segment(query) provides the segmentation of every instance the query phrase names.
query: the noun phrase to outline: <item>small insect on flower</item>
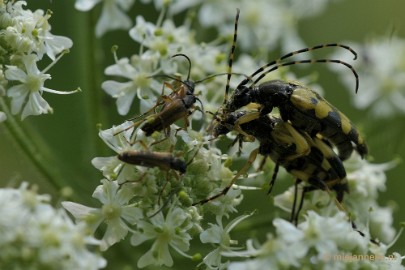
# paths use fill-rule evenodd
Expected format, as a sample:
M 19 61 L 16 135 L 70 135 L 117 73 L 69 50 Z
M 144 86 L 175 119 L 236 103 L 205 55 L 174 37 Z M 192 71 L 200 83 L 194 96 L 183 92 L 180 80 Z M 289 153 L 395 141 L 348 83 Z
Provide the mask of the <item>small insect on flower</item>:
M 184 82 L 180 79 L 166 75 L 160 75 L 163 77 L 167 77 L 173 80 L 175 83 L 164 83 L 163 87 L 168 87 L 173 91 L 169 96 L 163 94 L 163 91 L 156 103 L 152 108 L 143 114 L 130 120 L 140 119 L 139 121 L 135 122 L 133 126 L 141 126 L 141 130 L 145 133 L 146 136 L 151 136 L 155 131 L 159 132 L 163 130 L 167 131 L 173 123 L 181 119 L 184 119 L 186 129 L 189 125 L 188 118 L 195 110 L 199 110 L 203 112 L 203 107 L 202 103 L 194 93 L 195 85 L 200 82 L 194 82 L 190 80 L 191 64 L 189 57 L 184 54 L 175 54 L 171 58 L 180 56 L 185 57 L 189 64 L 189 69 L 187 78 Z M 198 100 L 201 105 L 201 109 L 194 105 Z
M 176 178 L 180 177 L 175 173 L 171 174 L 171 170 L 174 170 L 178 172 L 182 175 L 186 172 L 187 165 L 185 161 L 176 157 L 170 152 L 161 152 L 139 151 L 132 150 L 120 153 L 117 157 L 119 160 L 124 162 L 128 164 L 146 167 L 151 168 L 156 167 L 161 170 L 166 172 L 166 180 L 163 185 L 159 193 L 158 198 L 158 202 L 160 202 L 161 197 L 167 186 L 170 181 L 170 175 Z M 164 202 L 163 207 L 167 204 Z M 153 217 L 157 212 L 152 215 Z M 147 174 L 145 172 L 144 176 Z M 142 175 L 141 179 L 144 177 Z
M 266 75 L 275 70 L 285 66 L 300 64 L 325 63 L 330 63 L 341 64 L 349 68 L 353 73 L 356 79 L 356 93 L 358 88 L 358 76 L 353 67 L 349 64 L 340 60 L 334 59 L 311 59 L 283 62 L 286 59 L 298 54 L 330 47 L 338 47 L 349 51 L 357 58 L 356 52 L 348 46 L 336 43 L 323 44 L 298 50 L 293 52 L 287 53 L 276 60 L 272 61 L 261 67 L 241 82 L 239 84 L 229 100 L 228 96 L 237 33 L 237 26 L 235 21 L 234 43 L 231 50 L 229 58 L 229 73 L 224 96 L 224 104 L 214 115 L 214 120 L 220 121 L 227 118 L 229 114 L 251 103 L 255 103 L 260 105 L 260 115 L 265 115 L 271 112 L 275 106 L 280 110 L 281 118 L 285 121 L 290 121 L 292 125 L 299 130 L 303 130 L 313 137 L 319 134 L 325 139 L 337 147 L 340 159 L 345 160 L 350 156 L 355 146 L 358 153 L 363 157 L 367 154 L 368 150 L 364 140 L 359 133 L 357 129 L 347 117 L 317 93 L 309 88 L 294 82 L 286 82 L 279 80 L 273 80 L 257 85 Z
M 167 171 L 171 169 L 175 170 L 182 174 L 186 172 L 187 165 L 184 160 L 175 157 L 172 153 L 168 152 L 160 152 L 138 151 L 133 150 L 131 151 L 126 151 L 121 153 L 116 157 L 120 160 L 126 163 L 134 165 L 142 166 L 150 168 L 157 167 L 162 170 Z
M 148 116 L 145 120 L 145 124 L 140 128 L 145 132 L 146 136 L 150 136 L 153 132 L 167 129 L 176 121 L 184 118 L 185 128 L 189 126 L 188 120 L 188 116 L 192 114 L 193 112 L 192 108 L 197 109 L 194 105 L 197 100 L 201 103 L 201 107 L 203 107 L 202 102 L 194 95 L 195 83 L 189 79 L 191 66 L 191 61 L 185 54 L 177 54 L 172 57 L 183 56 L 189 61 L 189 73 L 186 81 L 181 81 L 175 78 L 172 78 L 176 81 L 173 85 L 166 83 L 165 85 L 172 89 L 173 93 L 169 96 L 161 96 L 162 101 L 156 104 L 154 109 L 161 104 L 161 109 L 158 113 Z

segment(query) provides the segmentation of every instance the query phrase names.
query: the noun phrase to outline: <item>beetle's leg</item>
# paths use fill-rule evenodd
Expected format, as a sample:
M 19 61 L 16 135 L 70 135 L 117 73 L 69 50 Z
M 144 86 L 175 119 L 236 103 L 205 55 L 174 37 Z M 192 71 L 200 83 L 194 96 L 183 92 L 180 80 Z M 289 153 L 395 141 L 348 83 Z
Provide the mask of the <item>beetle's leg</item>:
M 246 163 L 242 168 L 242 169 L 237 172 L 237 173 L 232 179 L 229 185 L 226 187 L 219 193 L 206 199 L 204 199 L 198 202 L 192 204 L 195 205 L 200 204 L 204 204 L 213 200 L 221 196 L 226 195 L 229 190 L 236 181 L 241 175 L 245 174 L 255 160 L 259 151 L 259 149 L 256 149 L 252 151 Z
M 244 140 L 247 141 L 253 141 L 255 140 L 254 136 L 247 134 L 243 129 L 242 131 L 241 125 L 249 122 L 259 118 L 260 116 L 260 112 L 252 112 L 244 115 L 235 121 L 233 129 L 239 133 L 240 134 L 244 136 Z
M 276 163 L 275 166 L 272 177 L 271 181 L 269 183 L 269 189 L 267 193 L 269 195 L 271 192 L 274 186 L 277 176 L 279 168 L 279 163 Z
M 290 222 L 296 225 L 297 225 L 298 217 L 298 213 L 297 211 L 297 216 L 295 215 L 296 201 L 297 203 L 298 186 L 301 181 L 302 180 L 296 179 L 294 185 L 294 196 L 293 203 L 291 211 Z M 303 197 L 302 195 L 299 206 L 300 205 L 302 208 L 302 203 Z

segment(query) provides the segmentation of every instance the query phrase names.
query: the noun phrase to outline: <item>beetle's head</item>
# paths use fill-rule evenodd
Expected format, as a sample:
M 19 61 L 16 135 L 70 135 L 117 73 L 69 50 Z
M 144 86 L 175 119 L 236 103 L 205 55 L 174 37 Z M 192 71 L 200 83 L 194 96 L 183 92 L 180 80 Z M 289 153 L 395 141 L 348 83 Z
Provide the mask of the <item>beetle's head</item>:
M 252 102 L 250 94 L 250 88 L 244 85 L 242 85 L 237 88 L 229 100 L 226 104 L 226 110 L 233 112 L 234 111 Z

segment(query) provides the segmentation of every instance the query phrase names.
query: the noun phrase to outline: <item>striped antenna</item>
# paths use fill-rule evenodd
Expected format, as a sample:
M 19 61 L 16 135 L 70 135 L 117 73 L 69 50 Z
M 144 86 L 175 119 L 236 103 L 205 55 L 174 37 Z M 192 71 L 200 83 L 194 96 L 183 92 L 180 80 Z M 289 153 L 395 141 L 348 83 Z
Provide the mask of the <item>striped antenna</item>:
M 270 69 L 266 71 L 261 73 L 253 82 L 252 85 L 254 85 L 258 83 L 265 76 L 273 71 L 285 66 L 288 66 L 300 64 L 305 64 L 324 63 L 332 63 L 341 64 L 345 66 L 351 70 L 355 78 L 356 82 L 355 90 L 356 94 L 358 92 L 359 84 L 359 77 L 357 73 L 353 67 L 349 64 L 343 61 L 334 59 L 308 59 L 304 60 L 300 60 L 282 63 L 275 65 Z M 245 85 L 242 83 L 237 86 L 239 87 Z
M 230 81 L 232 73 L 232 67 L 234 56 L 235 51 L 236 47 L 237 36 L 238 24 L 240 11 L 238 7 L 235 19 L 234 30 L 233 40 L 231 50 L 229 56 L 228 66 L 228 70 L 227 73 L 228 73 L 225 91 L 224 99 L 223 104 L 227 103 L 229 91 L 230 85 Z
M 293 56 L 307 52 L 318 50 L 329 47 L 337 47 L 342 48 L 351 52 L 354 56 L 353 60 L 357 59 L 357 53 L 350 47 L 346 45 L 337 43 L 329 43 L 327 44 L 322 44 L 311 47 L 304 48 L 299 50 L 288 53 L 275 60 L 272 61 L 264 65 L 258 69 L 253 73 L 242 81 L 237 88 L 247 84 L 247 83 L 251 82 L 256 75 L 260 74 L 259 79 L 254 80 L 255 83 L 259 81 L 266 75 L 271 72 L 281 67 L 286 66 L 304 63 L 335 63 L 342 64 L 346 66 L 351 69 L 356 78 L 356 92 L 357 94 L 358 86 L 359 82 L 357 73 L 352 66 L 345 62 L 338 60 L 330 59 L 308 60 L 301 60 L 293 61 L 285 63 L 279 63 L 282 61 Z M 269 67 L 275 66 L 272 68 Z M 267 68 L 271 69 L 266 70 Z

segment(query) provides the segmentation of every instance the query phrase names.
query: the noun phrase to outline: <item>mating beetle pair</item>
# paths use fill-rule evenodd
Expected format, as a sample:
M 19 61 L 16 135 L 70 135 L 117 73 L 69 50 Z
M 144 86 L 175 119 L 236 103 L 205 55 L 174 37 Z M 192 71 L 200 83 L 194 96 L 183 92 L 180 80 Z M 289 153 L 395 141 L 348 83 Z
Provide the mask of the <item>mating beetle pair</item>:
M 349 68 L 353 73 L 356 79 L 356 93 L 358 88 L 358 75 L 350 64 L 336 59 L 311 59 L 286 62 L 284 60 L 298 54 L 328 47 L 339 47 L 349 51 L 357 57 L 356 53 L 348 46 L 335 43 L 319 45 L 289 53 L 261 67 L 241 82 L 229 98 L 230 81 L 237 34 L 237 26 L 238 12 L 235 23 L 234 42 L 230 53 L 228 75 L 223 104 L 214 115 L 214 120 L 211 130 L 214 138 L 232 131 L 237 131 L 237 141 L 242 142 L 244 138 L 255 139 L 259 141 L 260 147 L 251 153 L 245 166 L 239 170 L 228 186 L 220 193 L 198 202 L 205 203 L 226 194 L 236 180 L 242 175 L 246 173 L 258 154 L 271 158 L 276 164 L 275 171 L 270 183 L 270 188 L 274 184 L 279 166 L 283 167 L 296 178 L 296 183 L 306 182 L 303 193 L 314 189 L 331 190 L 337 192 L 336 200 L 338 207 L 343 200 L 344 193 L 348 191 L 346 172 L 342 162 L 348 158 L 355 149 L 361 157 L 365 156 L 368 150 L 364 140 L 352 122 L 341 112 L 314 91 L 298 83 L 275 80 L 264 82 L 259 84 L 265 75 L 281 67 L 298 64 L 319 63 L 332 63 L 341 64 Z M 252 112 L 243 110 L 244 106 L 253 103 L 259 105 L 259 110 Z M 295 200 L 291 218 L 297 222 L 299 210 L 302 206 L 302 200 L 295 217 Z M 270 114 L 276 106 L 279 110 L 280 118 Z M 338 153 L 333 152 L 335 146 Z
M 215 127 L 213 135 L 218 136 L 226 134 L 231 131 L 238 125 L 242 132 L 238 134 L 234 142 L 239 141 L 240 147 L 243 142 L 245 134 L 253 137 L 260 142 L 259 148 L 251 152 L 247 165 L 241 170 L 239 174 L 245 173 L 245 171 L 255 159 L 258 153 L 266 158 L 269 157 L 276 165 L 273 175 L 269 185 L 270 187 L 268 193 L 270 193 L 275 182 L 279 166 L 283 167 L 297 179 L 296 184 L 303 182 L 307 184 L 304 188 L 303 193 L 316 189 L 328 190 L 326 189 L 335 190 L 339 204 L 343 200 L 344 192 L 348 192 L 348 188 L 345 170 L 341 160 L 327 142 L 317 137 L 311 137 L 306 132 L 295 129 L 290 123 L 284 121 L 278 117 L 268 115 L 260 116 L 260 112 L 252 112 L 240 111 L 230 113 L 226 119 Z M 297 221 L 299 211 L 302 206 L 303 195 L 296 216 L 294 216 L 295 207 L 293 207 L 291 219 Z M 254 120 L 245 121 L 250 118 Z

